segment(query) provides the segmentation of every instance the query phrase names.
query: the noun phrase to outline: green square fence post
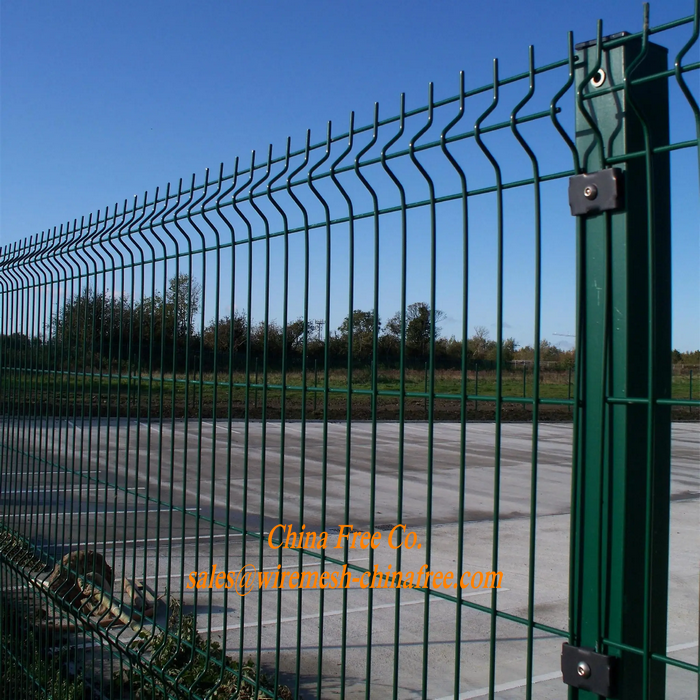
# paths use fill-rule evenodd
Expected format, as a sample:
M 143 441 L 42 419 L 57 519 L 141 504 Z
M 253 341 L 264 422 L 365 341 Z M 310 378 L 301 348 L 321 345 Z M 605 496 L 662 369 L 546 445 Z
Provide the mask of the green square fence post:
M 618 658 L 616 675 L 618 687 L 615 697 L 638 700 L 665 697 L 665 664 L 651 658 L 666 651 L 670 470 L 670 407 L 656 402 L 671 396 L 670 168 L 668 151 L 653 152 L 669 143 L 668 88 L 666 77 L 639 82 L 667 70 L 667 50 L 642 38 L 615 36 L 577 46 L 576 144 L 583 174 L 619 167 L 617 204 L 603 203 L 612 178 L 604 178 L 599 188 L 587 189 L 596 181 L 574 176 L 571 181 L 570 201 L 590 200 L 593 211 L 579 215 L 578 240 L 579 272 L 578 291 L 580 356 L 577 459 L 572 540 L 571 625 L 573 645 Z M 588 700 L 599 697 L 589 690 L 571 690 L 571 697 Z

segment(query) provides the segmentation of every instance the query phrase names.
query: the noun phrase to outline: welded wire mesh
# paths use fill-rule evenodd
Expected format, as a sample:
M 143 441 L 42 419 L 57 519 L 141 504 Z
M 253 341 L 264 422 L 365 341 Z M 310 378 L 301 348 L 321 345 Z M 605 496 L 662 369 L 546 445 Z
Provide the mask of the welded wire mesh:
M 581 310 L 575 220 L 568 212 L 568 178 L 592 168 L 575 141 L 574 116 L 587 99 L 577 68 L 580 56 L 570 35 L 565 59 L 540 67 L 531 47 L 525 72 L 503 79 L 494 61 L 492 84 L 470 89 L 461 73 L 456 96 L 440 98 L 429 85 L 427 104 L 384 116 L 377 104 L 367 126 L 328 127 L 325 135 L 274 149 L 125 201 L 5 247 L 0 257 L 2 454 L 2 660 L 18 697 L 34 697 L 77 674 L 87 686 L 110 697 L 229 697 L 238 686 L 269 697 L 480 697 L 515 688 L 564 697 L 558 666 L 562 641 L 576 642 L 569 605 L 588 593 L 569 580 L 569 545 L 574 539 L 573 578 L 577 578 L 575 512 L 569 537 L 569 504 L 579 482 L 577 440 L 585 420 L 582 320 L 577 327 L 576 369 L 553 367 L 542 329 Z M 697 75 L 698 7 L 692 17 L 604 43 L 599 30 L 598 51 L 642 39 L 679 45 L 672 68 L 640 79 L 630 72 L 624 88 L 660 80 L 671 88 L 671 142 L 634 153 L 604 154 L 600 168 L 671 152 L 696 198 L 700 114 L 691 77 Z M 198 587 L 190 572 L 266 571 L 329 572 L 417 571 L 423 565 L 462 575 L 469 567 L 504 573 L 504 589 L 412 589 L 255 590 L 241 597 L 232 588 Z M 416 533 L 421 549 L 282 546 L 278 524 L 331 534 L 345 524 L 386 536 L 399 523 Z M 651 352 L 648 395 L 606 396 L 607 403 L 671 406 L 679 419 L 700 411 L 690 378 L 658 397 Z M 652 657 L 685 675 L 669 675 L 670 690 L 697 686 L 697 641 L 661 656 L 647 645 L 630 651 L 643 657 L 647 676 Z M 532 349 L 531 364 L 513 366 L 512 326 Z M 624 643 L 605 637 L 606 649 L 625 650 Z M 491 357 L 480 354 L 478 340 L 491 344 Z

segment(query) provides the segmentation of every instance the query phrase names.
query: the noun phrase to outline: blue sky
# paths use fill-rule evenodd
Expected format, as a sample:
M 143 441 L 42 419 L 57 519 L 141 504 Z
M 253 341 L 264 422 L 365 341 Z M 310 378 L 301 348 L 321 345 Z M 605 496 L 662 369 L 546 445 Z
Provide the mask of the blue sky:
M 493 57 L 499 58 L 502 77 L 527 69 L 527 45 L 535 44 L 537 66 L 566 57 L 568 29 L 581 41 L 595 37 L 596 19 L 604 18 L 604 34 L 641 29 L 642 4 L 633 1 L 565 3 L 551 1 L 471 3 L 450 1 L 298 2 L 172 2 L 4 2 L 1 11 L 1 151 L 0 244 L 4 245 L 142 193 L 217 167 L 222 160 L 229 175 L 236 155 L 248 162 L 252 148 L 264 155 L 270 142 L 282 154 L 288 135 L 295 149 L 303 146 L 307 128 L 314 142 L 322 141 L 329 119 L 336 133 L 346 130 L 351 109 L 358 124 L 371 123 L 374 103 L 380 102 L 380 117 L 396 114 L 404 91 L 408 109 L 426 104 L 428 81 L 434 81 L 436 99 L 456 94 L 460 69 L 469 89 L 490 82 Z M 700 251 L 697 156 L 688 150 L 674 156 L 674 346 L 684 350 L 700 348 Z M 573 221 L 568 214 L 565 188 L 552 186 L 542 193 L 546 207 L 543 225 L 543 335 L 565 346 L 573 329 Z M 525 345 L 532 338 L 532 292 L 531 197 L 520 202 L 514 194 L 506 203 L 506 333 Z M 486 198 L 473 206 L 473 217 L 484 226 L 484 246 L 477 245 L 470 289 L 470 330 L 481 324 L 494 331 L 494 253 Z M 461 265 L 448 244 L 438 248 L 438 307 L 446 311 L 443 334 L 461 336 Z M 332 327 L 337 327 L 347 312 L 347 283 L 340 232 L 334 258 Z M 426 242 L 415 244 L 408 261 L 412 282 L 408 302 L 427 300 Z M 693 13 L 692 0 L 671 0 L 651 5 L 652 26 Z M 395 278 L 388 274 L 380 289 L 380 315 L 384 321 L 399 307 Z M 372 307 L 372 271 L 356 271 L 356 308 Z M 312 283 L 310 316 L 322 316 L 323 260 L 311 257 L 318 278 Z M 692 136 L 691 113 L 679 102 L 678 115 L 672 123 L 673 139 Z M 390 221 L 382 242 L 381 267 L 390 269 L 396 260 Z M 274 265 L 271 316 L 280 320 L 279 259 Z M 299 276 L 291 275 L 290 318 L 300 315 Z M 371 261 L 371 235 L 358 225 L 358 254 Z M 676 50 L 688 39 L 689 26 L 668 34 Z M 532 132 L 543 160 L 549 165 L 545 136 Z M 262 318 L 258 267 L 253 315 Z M 522 159 L 512 166 L 513 177 L 529 164 Z M 218 282 L 224 288 L 231 276 L 224 267 Z M 293 263 L 301 253 L 295 240 L 290 251 Z M 224 299 L 218 313 L 231 311 Z M 697 89 L 697 71 L 690 79 Z

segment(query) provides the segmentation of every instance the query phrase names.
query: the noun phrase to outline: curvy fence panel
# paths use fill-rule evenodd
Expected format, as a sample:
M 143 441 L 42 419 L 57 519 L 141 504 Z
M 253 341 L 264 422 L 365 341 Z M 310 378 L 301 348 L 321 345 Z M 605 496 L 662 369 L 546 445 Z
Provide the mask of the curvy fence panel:
M 698 697 L 697 499 L 700 401 L 693 396 L 693 369 L 672 365 L 671 320 L 692 324 L 697 308 L 677 301 L 697 292 L 697 281 L 677 277 L 671 259 L 697 253 L 698 179 L 698 5 L 693 16 L 652 28 L 646 10 L 642 33 L 603 36 L 576 46 L 572 34 L 563 60 L 540 66 L 531 47 L 522 74 L 502 78 L 495 60 L 491 84 L 471 88 L 463 72 L 454 82 L 455 96 L 441 97 L 431 83 L 425 105 L 409 108 L 403 95 L 388 117 L 376 104 L 369 125 L 338 128 L 283 145 L 97 211 L 5 247 L 0 255 L 0 587 L 0 675 L 8 698 L 488 698 Z M 550 336 L 566 331 L 576 338 L 559 349 Z

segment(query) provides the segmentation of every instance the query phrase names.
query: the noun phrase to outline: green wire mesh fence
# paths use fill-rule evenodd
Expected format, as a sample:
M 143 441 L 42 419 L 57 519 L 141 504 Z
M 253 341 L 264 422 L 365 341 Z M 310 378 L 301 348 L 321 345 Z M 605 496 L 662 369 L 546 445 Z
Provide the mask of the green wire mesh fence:
M 526 697 L 695 697 L 698 687 L 697 571 L 688 570 L 688 513 L 680 505 L 697 484 L 697 423 L 673 423 L 700 415 L 691 380 L 670 375 L 670 168 L 697 185 L 700 117 L 691 75 L 697 85 L 698 7 L 694 15 L 663 26 L 607 37 L 575 46 L 571 35 L 565 59 L 540 67 L 531 47 L 526 71 L 504 79 L 494 61 L 492 83 L 472 90 L 461 73 L 456 96 L 437 99 L 430 84 L 427 104 L 384 118 L 376 104 L 370 125 L 339 131 L 329 123 L 325 137 L 260 155 L 127 201 L 5 247 L 0 256 L 0 365 L 2 524 L 0 535 L 0 675 L 10 698 L 67 697 L 78 688 L 92 697 L 474 698 L 512 691 Z M 568 204 L 584 174 L 610 173 L 616 167 L 625 177 L 618 204 L 571 217 Z M 551 304 L 562 304 L 576 326 L 576 343 L 568 358 L 553 354 L 542 332 Z M 617 664 L 617 671 L 580 673 L 573 683 L 559 664 L 563 642 L 575 655 L 582 646 Z M 507 314 L 525 319 L 533 358 L 525 367 L 513 364 L 515 341 L 507 336 Z M 661 41 L 680 45 L 669 68 Z

